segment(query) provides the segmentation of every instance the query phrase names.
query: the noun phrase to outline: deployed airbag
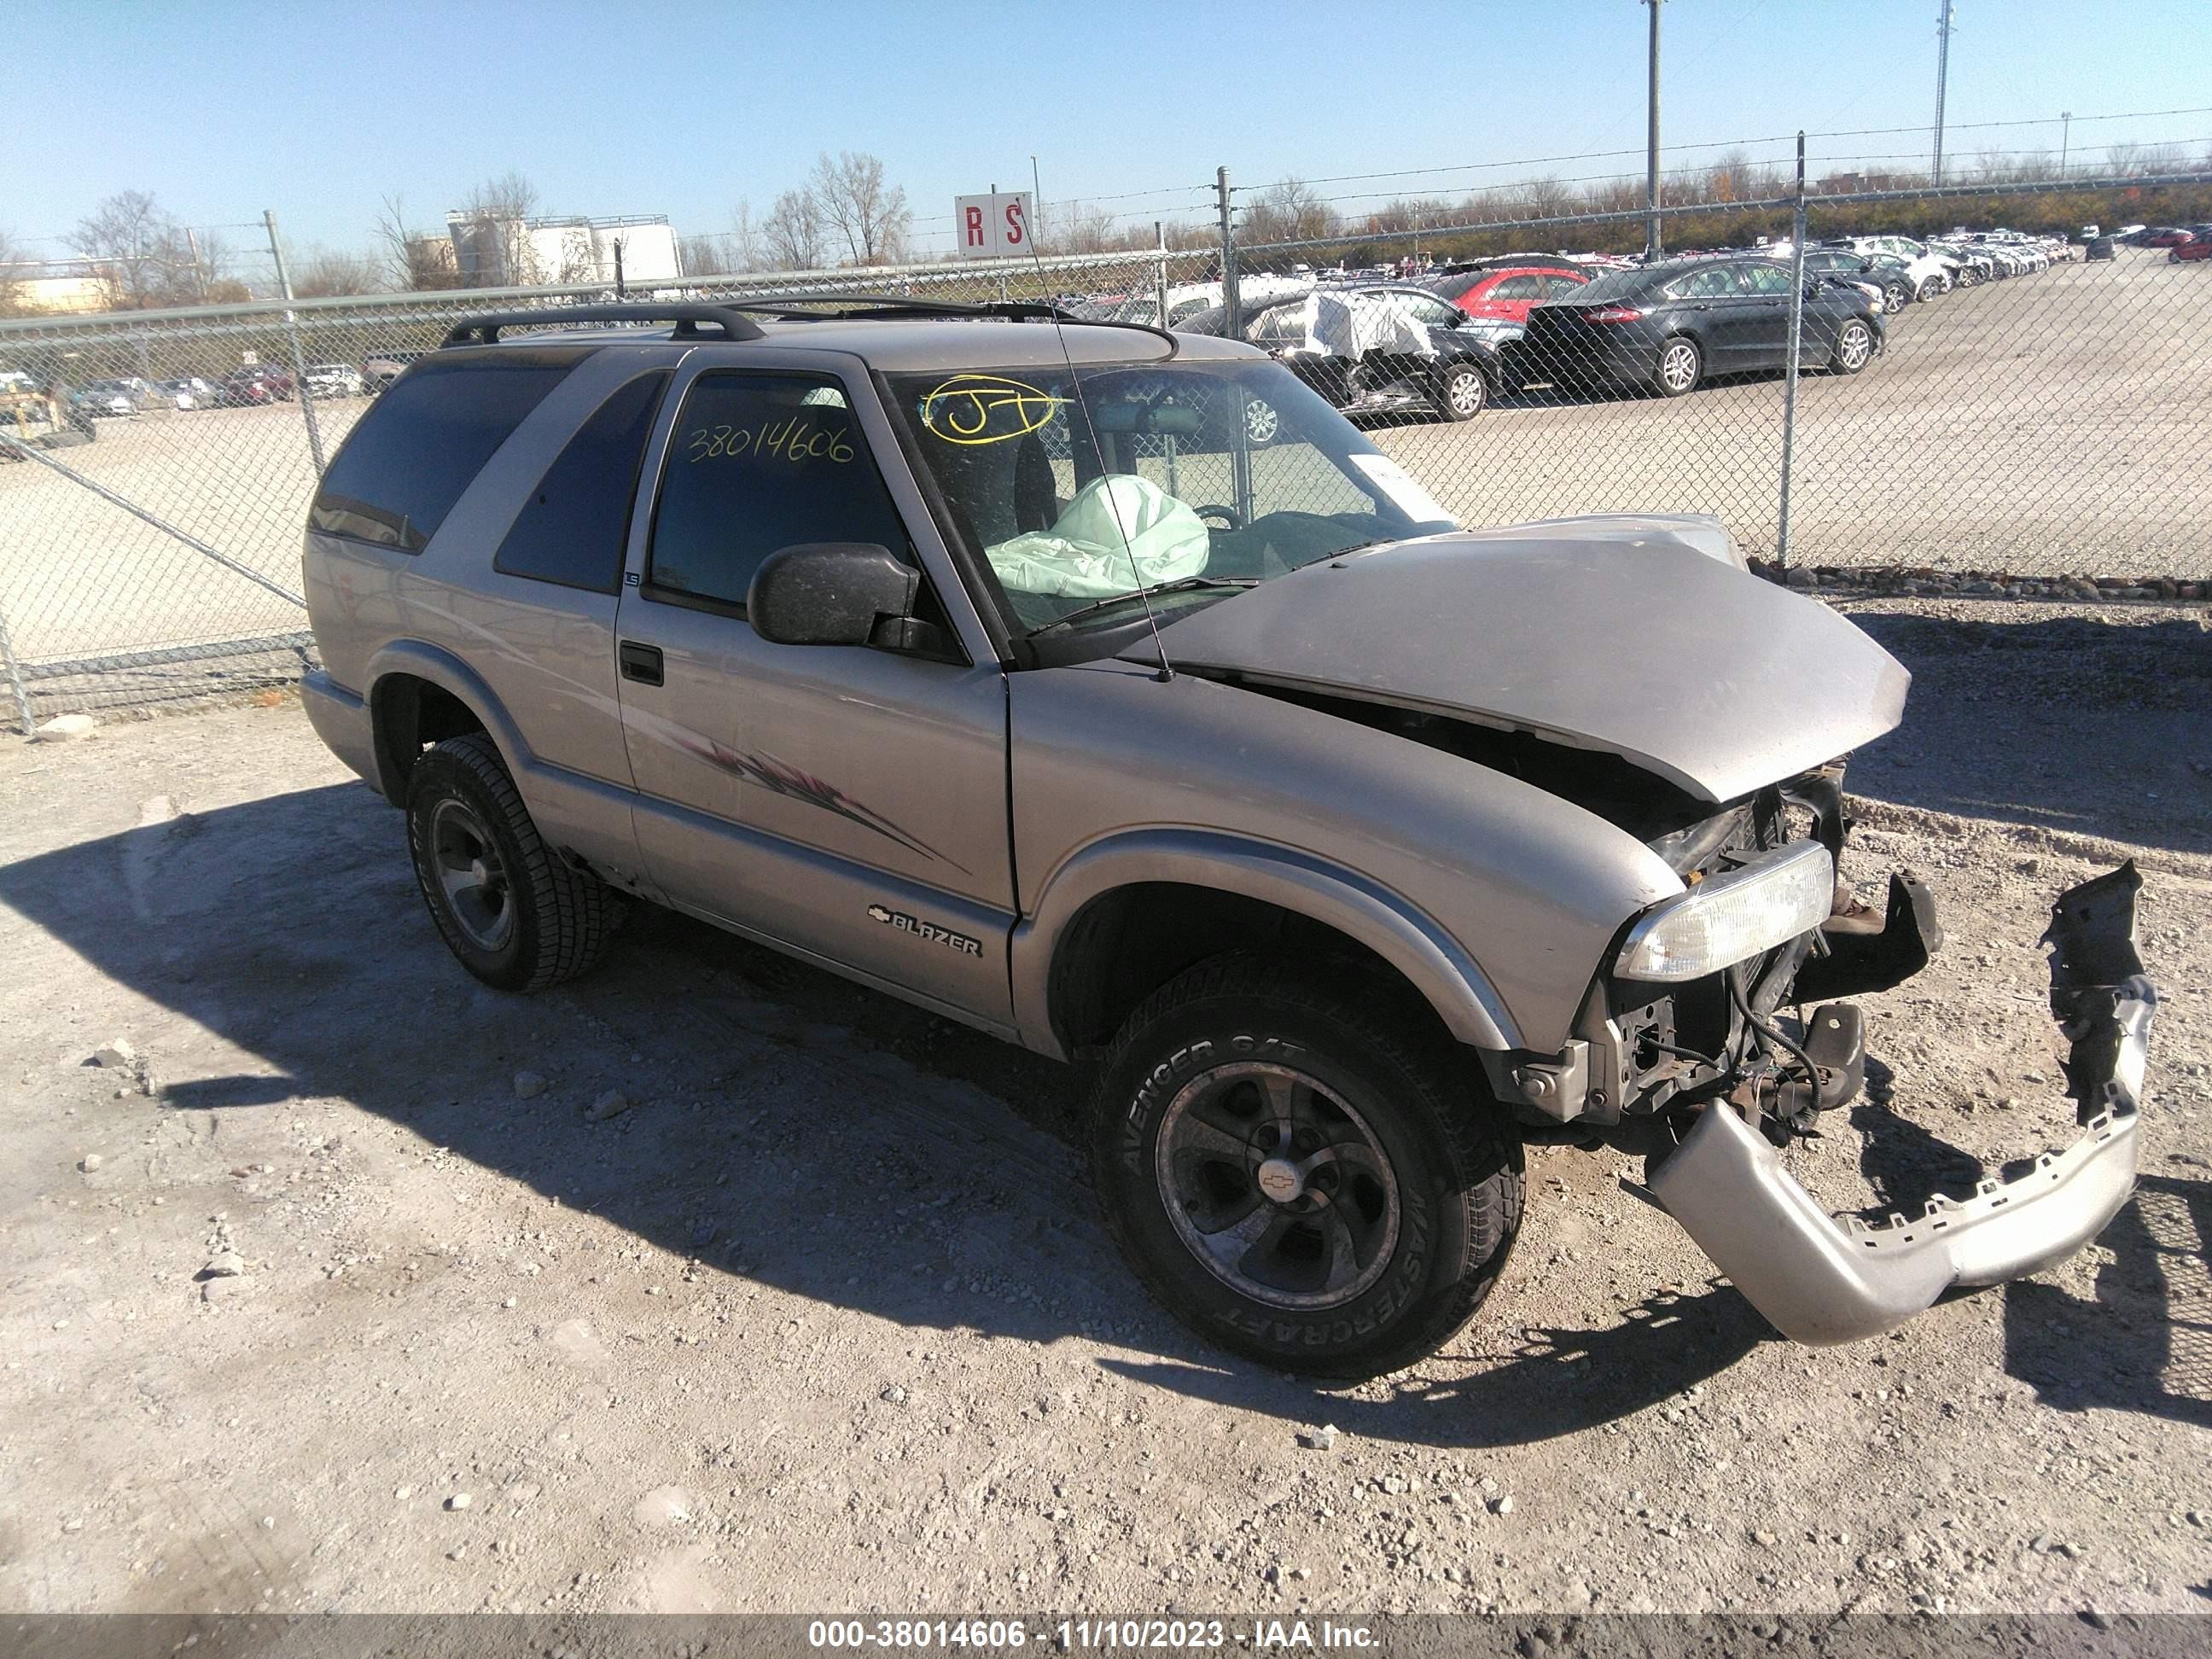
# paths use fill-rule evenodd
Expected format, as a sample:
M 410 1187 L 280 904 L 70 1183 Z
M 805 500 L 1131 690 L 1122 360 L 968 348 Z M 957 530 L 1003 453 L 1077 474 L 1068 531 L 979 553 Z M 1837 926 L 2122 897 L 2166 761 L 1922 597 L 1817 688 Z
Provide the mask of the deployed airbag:
M 1009 589 L 1036 594 L 1105 598 L 1203 573 L 1211 553 L 1207 527 L 1190 507 L 1142 477 L 1123 474 L 1093 480 L 1081 489 L 1048 531 L 1028 532 L 987 548 L 987 556 L 1002 584 Z

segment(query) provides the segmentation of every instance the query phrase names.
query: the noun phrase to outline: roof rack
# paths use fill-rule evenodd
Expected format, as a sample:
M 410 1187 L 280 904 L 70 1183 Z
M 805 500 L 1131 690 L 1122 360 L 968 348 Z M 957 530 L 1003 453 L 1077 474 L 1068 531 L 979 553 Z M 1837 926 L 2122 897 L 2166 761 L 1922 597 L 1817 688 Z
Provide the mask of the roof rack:
M 799 293 L 734 299 L 720 302 L 729 309 L 766 313 L 784 320 L 817 320 L 832 314 L 845 319 L 913 314 L 1000 318 L 1009 320 L 1085 321 L 1050 302 L 1017 301 L 967 302 L 910 295 L 848 292 Z M 800 308 L 820 306 L 851 307 L 834 313 Z
M 502 329 L 535 325 L 563 325 L 580 323 L 673 322 L 676 338 L 700 338 L 700 324 L 714 325 L 726 340 L 758 340 L 766 337 L 758 325 L 735 306 L 709 303 L 643 303 L 541 307 L 538 309 L 488 313 L 464 319 L 450 328 L 442 343 L 446 347 L 497 342 Z
M 895 295 L 842 293 L 797 294 L 702 302 L 600 304 L 488 313 L 464 319 L 452 325 L 441 344 L 447 347 L 496 343 L 502 329 L 590 323 L 673 322 L 675 338 L 684 340 L 702 339 L 700 325 L 713 325 L 726 341 L 755 341 L 767 338 L 755 316 L 781 321 L 869 320 L 911 316 L 989 318 L 1130 329 L 1151 334 L 1168 343 L 1172 357 L 1179 344 L 1168 331 L 1147 324 L 1081 317 L 1046 301 L 1010 301 L 973 303 Z

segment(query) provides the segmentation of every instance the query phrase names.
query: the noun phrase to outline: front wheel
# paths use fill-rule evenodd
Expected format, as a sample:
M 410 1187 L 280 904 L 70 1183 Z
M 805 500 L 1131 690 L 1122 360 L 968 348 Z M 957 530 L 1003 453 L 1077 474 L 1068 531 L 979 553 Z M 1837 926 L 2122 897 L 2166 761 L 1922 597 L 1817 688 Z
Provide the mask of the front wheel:
M 1251 447 L 1262 447 L 1273 443 L 1279 434 L 1280 416 L 1273 405 L 1259 398 L 1249 398 L 1244 404 L 1243 422 L 1246 440 Z
M 1518 1227 L 1524 1191 L 1521 1152 L 1440 1035 L 1432 1036 L 1341 975 L 1308 975 L 1239 953 L 1200 964 L 1165 986 L 1133 1014 L 1102 1064 L 1091 1131 L 1094 1182 L 1120 1246 L 1150 1291 L 1178 1316 L 1211 1340 L 1276 1367 L 1332 1377 L 1369 1377 L 1425 1358 L 1469 1321 L 1498 1279 Z
M 1488 382 L 1480 368 L 1470 362 L 1450 365 L 1438 379 L 1437 402 L 1447 419 L 1456 422 L 1471 419 L 1486 407 L 1489 396 Z
M 1874 353 L 1874 341 L 1871 327 L 1863 319 L 1853 318 L 1846 320 L 1838 331 L 1828 367 L 1832 373 L 1849 375 L 1859 373 L 1867 366 Z
M 421 892 L 443 939 L 465 968 L 478 979 L 504 991 L 534 991 L 577 975 L 597 962 L 620 918 L 619 898 L 591 874 L 571 868 L 544 844 L 493 743 L 480 733 L 442 740 L 420 757 L 409 777 L 406 809 L 410 848 Z
M 1664 398 L 1681 397 L 1694 390 L 1702 374 L 1702 353 L 1696 341 L 1687 337 L 1677 337 L 1666 341 L 1660 349 L 1655 376 L 1656 388 Z

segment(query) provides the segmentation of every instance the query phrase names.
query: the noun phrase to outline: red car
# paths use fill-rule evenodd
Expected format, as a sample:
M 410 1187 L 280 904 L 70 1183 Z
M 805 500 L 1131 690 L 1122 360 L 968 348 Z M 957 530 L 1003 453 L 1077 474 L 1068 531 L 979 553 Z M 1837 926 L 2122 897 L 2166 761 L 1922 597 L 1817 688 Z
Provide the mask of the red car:
M 2212 234 L 2199 233 L 2171 246 L 2168 254 L 2168 262 L 2200 261 L 2212 261 Z
M 234 369 L 223 375 L 217 383 L 219 401 L 228 407 L 261 405 L 295 397 L 294 380 L 289 373 L 270 365 L 252 365 Z
M 2141 245 L 2148 247 L 2172 247 L 2190 239 L 2190 232 L 2180 228 L 2166 227 L 2153 228 L 2141 237 Z
M 1589 280 L 1589 273 L 1563 261 L 1527 260 L 1499 263 L 1450 273 L 1430 281 L 1425 286 L 1470 317 L 1523 324 L 1532 307 L 1567 296 Z

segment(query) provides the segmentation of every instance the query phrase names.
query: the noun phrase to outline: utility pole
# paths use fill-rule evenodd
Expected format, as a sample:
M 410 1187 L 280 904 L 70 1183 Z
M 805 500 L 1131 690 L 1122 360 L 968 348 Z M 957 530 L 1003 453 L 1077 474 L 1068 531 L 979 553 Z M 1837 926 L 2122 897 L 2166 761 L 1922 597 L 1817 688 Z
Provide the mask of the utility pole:
M 2070 135 L 2070 122 L 2072 118 L 2070 112 L 2062 112 L 2062 151 L 2059 169 L 2060 178 L 2063 178 L 2066 173 Z
M 1939 0 L 1939 52 L 1931 184 L 1939 188 L 1942 182 L 1945 109 L 1948 72 L 1948 56 L 1949 39 L 1954 30 L 1953 0 Z
M 1662 253 L 1663 244 L 1661 219 L 1660 148 L 1660 76 L 1661 0 L 1644 0 L 1650 9 L 1648 69 L 1647 199 L 1647 260 L 1656 260 Z
M 201 261 L 197 239 L 196 228 L 187 227 L 185 233 L 198 299 L 202 305 L 207 304 L 207 286 L 205 271 Z

